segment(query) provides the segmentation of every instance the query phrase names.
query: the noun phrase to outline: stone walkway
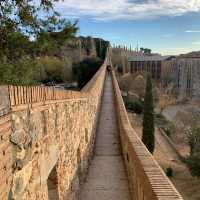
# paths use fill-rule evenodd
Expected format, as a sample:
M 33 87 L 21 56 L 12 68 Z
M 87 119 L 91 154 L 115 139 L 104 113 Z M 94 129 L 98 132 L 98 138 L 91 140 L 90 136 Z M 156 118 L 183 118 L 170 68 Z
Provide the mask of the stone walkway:
M 99 127 L 97 131 L 97 135 L 95 149 L 95 154 L 90 166 L 88 176 L 86 181 L 82 188 L 80 199 L 83 200 L 130 200 L 130 196 L 128 186 L 128 181 L 126 175 L 122 157 L 121 152 L 119 141 L 119 136 L 117 128 L 116 111 L 114 105 L 113 92 L 112 83 L 110 75 L 108 75 L 105 82 L 104 93 L 102 101 L 102 105 L 99 124 Z

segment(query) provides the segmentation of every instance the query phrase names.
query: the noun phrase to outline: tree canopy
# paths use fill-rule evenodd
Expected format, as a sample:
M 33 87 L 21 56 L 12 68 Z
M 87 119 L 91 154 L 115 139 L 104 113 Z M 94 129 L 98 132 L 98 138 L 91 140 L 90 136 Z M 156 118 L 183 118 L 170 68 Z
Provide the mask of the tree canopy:
M 149 54 L 150 55 L 152 51 L 151 49 L 147 48 L 145 48 L 141 47 L 140 50 L 142 52 L 145 54 Z
M 45 52 L 49 53 L 49 51 L 47 52 L 47 48 L 51 50 L 62 43 L 63 41 L 72 36 L 76 33 L 77 29 L 77 22 L 72 23 L 61 17 L 58 12 L 55 11 L 54 7 L 54 3 L 59 0 L 37 0 L 39 1 L 31 0 L 16 0 L 6 1 L 0 0 L 0 56 L 5 55 L 9 57 L 11 55 L 15 55 L 15 52 L 20 55 L 22 52 L 29 53 L 34 53 L 29 51 L 32 49 L 40 49 L 39 53 Z M 30 37 L 38 42 L 35 43 L 30 41 Z
M 52 63 L 56 63 L 57 69 L 59 72 L 66 68 L 66 62 L 61 58 L 59 58 L 60 47 L 69 39 L 75 36 L 78 29 L 77 25 L 77 21 L 73 22 L 73 23 L 63 18 L 55 11 L 54 7 L 56 0 L 12 0 L 6 1 L 0 0 L 0 72 L 1 70 L 0 79 L 0 83 L 13 84 L 32 84 L 37 81 L 42 82 L 41 77 L 46 77 L 49 73 Z M 43 71 L 45 71 L 45 76 L 41 76 L 41 64 L 38 64 L 43 56 L 45 61 L 46 66 L 42 66 Z

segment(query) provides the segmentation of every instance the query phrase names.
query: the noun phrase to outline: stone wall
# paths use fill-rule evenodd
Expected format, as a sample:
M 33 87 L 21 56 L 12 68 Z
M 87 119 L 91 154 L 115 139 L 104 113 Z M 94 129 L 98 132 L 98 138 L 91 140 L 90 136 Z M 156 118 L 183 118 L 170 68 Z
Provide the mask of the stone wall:
M 0 165 L 0 199 L 5 200 L 3 199 L 7 200 L 11 186 L 12 176 L 12 149 L 10 143 L 11 125 L 10 116 L 11 118 L 10 114 L 6 114 L 8 115 L 2 116 L 0 118 L 0 160 L 1 158 Z
M 92 156 L 93 148 L 95 137 L 95 130 L 97 126 L 97 121 L 106 71 L 107 58 L 103 65 L 81 92 L 64 91 L 58 90 L 49 87 L 29 87 L 13 86 L 7 87 L 7 96 L 3 89 L 0 89 L 10 101 L 7 107 L 11 106 L 6 113 L 4 108 L 0 120 L 0 152 L 4 157 L 0 165 L 1 174 L 0 183 L 0 200 L 12 199 L 17 200 L 47 200 L 51 189 L 48 183 L 49 179 L 57 187 L 53 187 L 57 192 L 60 200 L 68 199 L 69 200 L 77 198 L 79 188 L 86 175 L 89 162 Z
M 8 87 L 6 86 L 0 86 L 0 160 L 1 158 L 0 167 L 0 199 L 7 199 L 10 190 L 12 178 L 12 151 L 10 143 L 11 125 L 11 118 L 10 111 L 9 96 Z
M 164 61 L 163 64 L 162 73 L 163 71 L 162 80 L 163 86 L 171 88 L 173 94 L 177 97 L 178 100 L 193 99 L 199 99 L 200 97 L 200 58 L 180 57 L 175 58 L 177 59 L 173 59 L 169 61 Z
M 180 99 L 189 98 L 200 98 L 200 58 L 179 58 L 175 60 L 172 66 L 173 80 L 175 83 L 175 87 L 177 91 L 178 95 Z
M 115 75 L 113 70 L 112 75 L 113 84 L 115 95 L 115 100 L 117 111 L 118 117 L 117 115 L 123 154 L 125 164 L 127 171 L 132 200 L 170 200 L 174 199 L 179 200 L 183 200 L 182 198 L 170 181 L 166 176 L 163 171 L 153 157 L 149 152 L 132 128 L 130 124 L 120 91 Z
M 128 61 L 131 56 L 132 57 L 142 56 L 143 54 L 143 53 L 130 50 L 122 48 L 112 48 L 112 62 L 115 68 L 116 69 L 120 70 L 120 69 L 122 70 L 122 74 L 125 74 L 131 71 L 130 61 L 129 63 Z

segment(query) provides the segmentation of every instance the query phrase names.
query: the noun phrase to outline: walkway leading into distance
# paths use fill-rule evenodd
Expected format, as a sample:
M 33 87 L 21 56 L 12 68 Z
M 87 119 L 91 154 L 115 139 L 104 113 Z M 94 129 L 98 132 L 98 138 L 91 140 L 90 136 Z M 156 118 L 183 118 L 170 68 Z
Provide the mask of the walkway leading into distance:
M 91 163 L 86 181 L 82 187 L 80 195 L 80 200 L 130 200 L 130 197 L 128 185 L 128 180 L 126 174 L 121 151 L 117 123 L 115 106 L 114 105 L 114 94 L 111 77 L 110 75 L 107 75 L 105 83 L 99 122 L 96 139 L 95 151 L 94 157 Z

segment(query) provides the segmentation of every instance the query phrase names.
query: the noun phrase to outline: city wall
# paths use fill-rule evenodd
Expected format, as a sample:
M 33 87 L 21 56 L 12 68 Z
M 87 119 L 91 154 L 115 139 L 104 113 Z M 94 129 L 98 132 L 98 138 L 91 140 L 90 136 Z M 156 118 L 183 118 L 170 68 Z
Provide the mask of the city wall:
M 16 200 L 53 200 L 57 199 L 64 200 L 73 200 L 78 199 L 79 189 L 87 174 L 87 170 L 92 156 L 96 130 L 104 83 L 106 72 L 106 65 L 110 64 L 110 60 L 106 59 L 103 65 L 87 85 L 79 92 L 57 90 L 52 88 L 42 87 L 0 86 L 0 152 L 1 156 L 0 169 L 0 199 L 5 200 L 9 199 Z M 115 95 L 115 106 L 117 110 L 117 117 L 123 155 L 129 181 L 132 200 L 183 200 L 182 198 L 153 157 L 146 148 L 140 139 L 131 127 L 115 75 L 113 70 L 112 75 L 113 87 Z
M 107 58 L 103 65 L 88 84 L 80 92 L 56 90 L 50 87 L 33 87 L 11 86 L 1 86 L 0 91 L 1 96 L 0 101 L 0 152 L 1 156 L 0 169 L 0 199 L 3 200 L 11 199 L 16 200 L 39 200 L 55 199 L 59 197 L 60 200 L 67 199 L 77 199 L 79 188 L 87 173 L 87 169 L 92 156 L 93 149 L 98 116 L 106 70 Z
M 126 166 L 132 200 L 183 200 L 181 196 L 177 191 L 171 182 L 166 176 L 163 171 L 150 153 L 144 145 L 131 126 L 128 117 L 123 101 L 121 94 L 115 75 L 114 71 L 112 71 L 112 75 L 113 85 L 115 96 L 115 102 L 118 116 L 117 116 L 122 148 L 125 165 Z

